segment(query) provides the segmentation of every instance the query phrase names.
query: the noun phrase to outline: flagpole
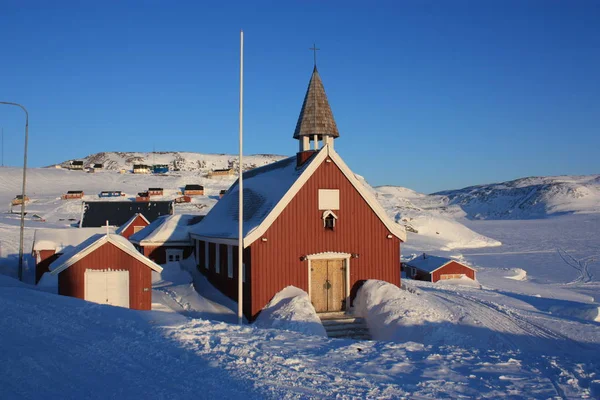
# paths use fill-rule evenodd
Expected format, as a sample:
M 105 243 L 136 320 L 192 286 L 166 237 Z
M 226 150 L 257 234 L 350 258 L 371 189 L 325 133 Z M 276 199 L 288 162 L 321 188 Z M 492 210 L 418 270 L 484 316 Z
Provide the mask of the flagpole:
M 239 162 L 238 171 L 239 175 L 238 179 L 239 197 L 239 210 L 238 233 L 238 324 L 242 326 L 243 320 L 243 265 L 243 192 L 243 181 L 242 177 L 243 167 L 243 31 L 240 31 L 240 79 L 239 102 Z

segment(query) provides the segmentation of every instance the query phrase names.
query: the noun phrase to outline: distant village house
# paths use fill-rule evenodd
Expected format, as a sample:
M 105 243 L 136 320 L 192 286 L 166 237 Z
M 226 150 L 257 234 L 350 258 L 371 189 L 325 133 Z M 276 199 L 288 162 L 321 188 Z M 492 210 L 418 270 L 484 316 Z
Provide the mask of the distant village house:
M 200 195 L 204 195 L 204 186 L 196 184 L 187 184 L 182 191 L 183 195 L 189 196 Z
M 74 191 L 67 191 L 67 193 L 62 195 L 61 198 L 61 199 L 65 200 L 74 199 L 79 199 L 83 198 L 84 194 L 84 192 L 80 190 L 76 190 Z
M 458 279 L 465 277 L 474 280 L 476 279 L 476 270 L 458 261 L 443 257 L 428 255 L 424 253 L 410 261 L 404 263 L 403 269 L 407 277 L 418 280 L 433 282 L 437 282 L 441 280 Z
M 208 173 L 208 177 L 210 177 L 231 176 L 235 174 L 235 170 L 232 168 L 229 168 L 225 169 L 218 169 L 212 170 Z

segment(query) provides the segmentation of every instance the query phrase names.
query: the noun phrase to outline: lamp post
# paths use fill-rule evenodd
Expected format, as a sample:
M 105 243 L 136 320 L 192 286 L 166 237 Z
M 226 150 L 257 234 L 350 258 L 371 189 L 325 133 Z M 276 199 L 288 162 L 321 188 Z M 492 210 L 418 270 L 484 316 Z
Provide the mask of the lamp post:
M 20 230 L 19 254 L 18 275 L 19 280 L 22 280 L 23 276 L 23 253 L 24 231 L 25 202 L 26 176 L 27 158 L 28 136 L 28 112 L 26 108 L 20 104 L 17 103 L 0 101 L 0 104 L 10 105 L 19 107 L 25 112 L 26 116 L 25 133 L 24 154 L 23 175 L 21 199 L 22 200 L 21 205 Z

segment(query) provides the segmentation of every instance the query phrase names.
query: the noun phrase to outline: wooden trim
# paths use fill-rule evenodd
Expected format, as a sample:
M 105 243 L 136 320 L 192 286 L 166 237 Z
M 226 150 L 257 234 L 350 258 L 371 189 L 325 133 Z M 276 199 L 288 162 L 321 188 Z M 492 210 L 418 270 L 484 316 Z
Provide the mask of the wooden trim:
M 235 239 L 225 238 L 219 238 L 204 236 L 192 234 L 190 234 L 191 238 L 198 240 L 202 240 L 202 241 L 215 243 L 222 244 L 237 245 L 239 240 Z
M 319 253 L 308 255 L 305 257 L 309 260 L 335 259 L 344 259 L 352 257 L 350 253 L 334 252 L 325 252 L 323 253 Z

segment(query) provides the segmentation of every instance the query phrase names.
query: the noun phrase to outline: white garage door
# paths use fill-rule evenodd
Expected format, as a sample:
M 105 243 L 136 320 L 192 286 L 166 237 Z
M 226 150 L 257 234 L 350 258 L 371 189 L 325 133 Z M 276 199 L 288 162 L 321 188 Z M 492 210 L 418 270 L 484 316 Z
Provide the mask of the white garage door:
M 97 270 L 87 269 L 85 272 L 85 300 L 102 304 L 107 304 L 129 308 L 129 271 Z

